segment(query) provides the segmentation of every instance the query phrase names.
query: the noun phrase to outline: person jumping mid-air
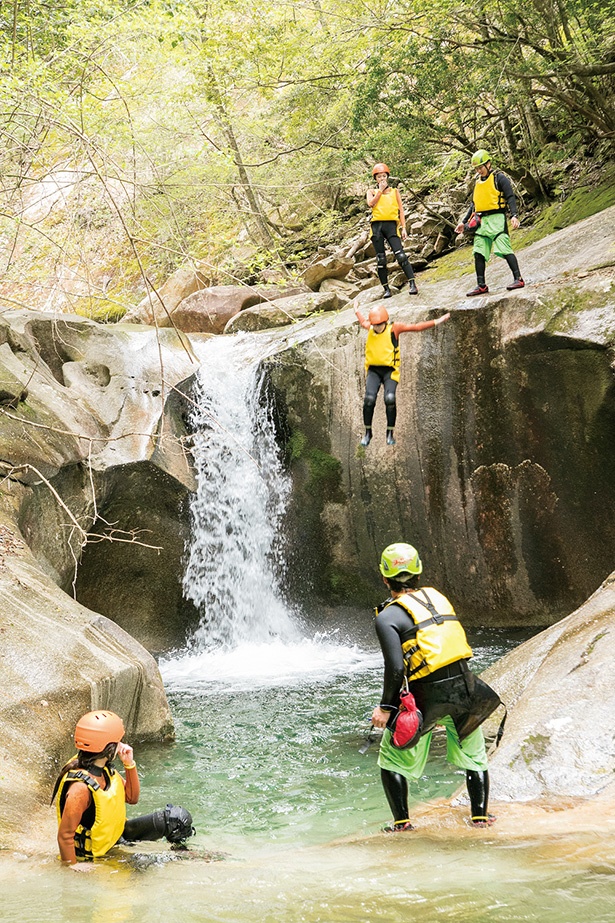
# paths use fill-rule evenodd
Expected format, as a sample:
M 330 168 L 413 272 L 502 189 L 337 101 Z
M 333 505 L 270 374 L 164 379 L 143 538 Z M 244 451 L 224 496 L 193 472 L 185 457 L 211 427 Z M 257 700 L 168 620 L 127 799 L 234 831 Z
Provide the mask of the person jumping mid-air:
M 387 422 L 386 441 L 388 445 L 395 445 L 394 430 L 397 412 L 396 401 L 396 391 L 400 376 L 400 358 L 399 335 L 406 332 L 420 332 L 437 326 L 450 318 L 450 312 L 436 319 L 414 324 L 398 322 L 390 323 L 388 311 L 382 305 L 371 308 L 367 320 L 358 308 L 354 311 L 361 326 L 368 331 L 365 354 L 366 386 L 363 407 L 363 419 L 366 431 L 361 441 L 361 445 L 368 446 L 372 438 L 372 422 L 378 391 L 383 386 Z

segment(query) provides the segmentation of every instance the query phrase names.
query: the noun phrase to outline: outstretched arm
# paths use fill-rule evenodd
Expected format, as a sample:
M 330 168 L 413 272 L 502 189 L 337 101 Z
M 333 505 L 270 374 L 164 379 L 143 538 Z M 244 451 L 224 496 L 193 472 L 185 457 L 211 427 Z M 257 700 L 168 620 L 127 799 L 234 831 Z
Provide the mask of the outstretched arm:
M 409 324 L 397 322 L 392 325 L 392 331 L 395 336 L 405 332 L 420 332 L 437 326 L 447 321 L 450 317 L 450 313 L 447 313 L 433 320 L 430 320 L 416 324 Z
M 396 195 L 399 213 L 399 221 L 400 235 L 402 240 L 405 240 L 407 237 L 406 226 L 406 222 L 404 210 L 402 201 L 401 196 L 398 189 L 395 190 Z
M 370 329 L 371 325 L 368 319 L 364 317 L 358 308 L 355 309 L 355 314 L 360 325 L 365 329 Z

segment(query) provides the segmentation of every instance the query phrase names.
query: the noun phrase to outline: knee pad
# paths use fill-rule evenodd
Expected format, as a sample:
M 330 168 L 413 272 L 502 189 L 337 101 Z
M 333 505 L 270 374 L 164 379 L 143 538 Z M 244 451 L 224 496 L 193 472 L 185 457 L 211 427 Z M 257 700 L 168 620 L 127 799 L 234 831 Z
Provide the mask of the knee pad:
M 367 394 L 369 395 L 365 395 L 363 404 L 365 408 L 371 408 L 375 407 L 376 401 L 376 396 L 372 394 Z
M 387 263 L 386 254 L 384 253 L 377 253 L 376 258 L 376 264 L 378 269 L 386 268 Z
M 394 251 L 394 255 L 400 267 L 405 268 L 406 264 L 409 264 L 409 260 L 407 254 L 402 250 L 398 251 Z
M 384 401 L 385 405 L 390 406 L 396 406 L 396 394 L 389 392 L 385 392 L 384 397 Z
M 192 824 L 192 816 L 187 810 L 180 806 L 175 806 L 168 803 L 164 810 L 165 830 L 165 836 L 168 841 L 173 844 L 181 844 L 196 832 Z

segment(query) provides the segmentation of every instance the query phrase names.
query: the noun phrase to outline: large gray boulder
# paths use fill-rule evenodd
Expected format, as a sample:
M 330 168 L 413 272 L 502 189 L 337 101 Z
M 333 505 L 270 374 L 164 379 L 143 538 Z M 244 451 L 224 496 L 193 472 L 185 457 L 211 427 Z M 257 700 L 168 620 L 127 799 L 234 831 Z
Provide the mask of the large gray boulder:
M 180 268 L 174 273 L 156 290 L 149 291 L 139 304 L 127 312 L 123 322 L 168 325 L 169 318 L 181 302 L 190 295 L 206 287 L 209 283 L 207 276 L 200 268 L 186 266 Z
M 484 677 L 498 692 L 509 710 L 504 736 L 490 763 L 493 795 L 496 799 L 519 801 L 559 796 L 590 797 L 610 791 L 610 797 L 615 797 L 615 732 L 612 724 L 615 711 L 615 684 L 613 680 L 612 653 L 615 636 L 615 571 L 596 592 L 576 611 L 515 649 L 484 673 Z M 490 720 L 487 730 L 494 730 L 495 722 Z
M 194 293 L 183 300 L 166 320 L 161 321 L 161 326 L 168 326 L 172 324 L 182 331 L 196 333 L 222 333 L 228 321 L 237 314 L 253 305 L 260 303 L 262 296 L 249 286 L 223 285 L 210 287 Z
M 612 444 L 615 430 L 613 352 L 615 344 L 615 285 L 610 228 L 615 209 L 609 209 L 522 251 L 518 257 L 528 285 L 522 292 L 507 293 L 509 271 L 503 261 L 488 268 L 492 295 L 468 301 L 464 293 L 473 283 L 471 250 L 466 278 L 421 286 L 419 298 L 402 293 L 386 302 L 393 320 L 420 322 L 449 309 L 453 318 L 435 329 L 403 335 L 395 448 L 385 445 L 385 409 L 380 395 L 374 419 L 374 439 L 367 449 L 361 448 L 365 334 L 349 308 L 331 317 L 304 320 L 293 329 L 292 341 L 271 362 L 271 377 L 291 440 L 294 500 L 287 522 L 297 551 L 290 551 L 322 595 L 376 603 L 382 591 L 376 562 L 384 545 L 405 538 L 420 548 L 429 580 L 449 595 L 468 625 L 547 625 L 578 607 L 613 569 L 615 480 Z
M 0 495 L 0 579 L 3 654 L 1 676 L 4 693 L 0 706 L 0 761 L 15 768 L 5 777 L 0 798 L 0 825 L 7 834 L 20 826 L 37 799 L 49 798 L 47 784 L 71 750 L 70 735 L 80 714 L 92 708 L 108 707 L 123 715 L 129 739 L 163 739 L 174 732 L 160 675 L 153 657 L 132 635 L 143 638 L 154 651 L 183 637 L 190 614 L 181 608 L 181 561 L 185 531 L 185 499 L 195 482 L 185 442 L 188 402 L 184 396 L 197 364 L 188 339 L 174 331 L 121 325 L 111 327 L 65 315 L 60 319 L 29 311 L 5 312 L 0 322 L 0 451 L 3 479 Z M 143 585 L 157 588 L 160 598 L 136 592 L 122 598 L 99 578 L 112 567 L 116 585 L 128 589 L 138 573 Z M 86 559 L 91 548 L 97 551 L 96 566 L 76 580 L 79 562 Z M 81 604 L 80 596 L 96 602 L 95 611 Z
M 332 278 L 339 279 L 343 279 L 350 271 L 354 265 L 353 259 L 345 257 L 341 255 L 332 255 L 316 262 L 309 266 L 304 272 L 302 277 L 306 285 L 314 291 L 318 291 L 323 280 Z
M 318 313 L 338 310 L 343 305 L 337 292 L 310 293 L 300 294 L 263 303 L 243 311 L 235 316 L 227 323 L 224 332 L 228 334 L 243 331 L 255 331 L 288 325 L 298 320 Z

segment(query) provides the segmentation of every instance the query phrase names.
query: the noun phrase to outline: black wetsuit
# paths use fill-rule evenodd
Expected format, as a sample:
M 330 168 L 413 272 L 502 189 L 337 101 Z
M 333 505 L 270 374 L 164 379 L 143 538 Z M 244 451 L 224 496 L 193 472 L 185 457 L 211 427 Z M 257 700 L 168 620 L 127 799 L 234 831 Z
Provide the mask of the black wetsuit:
M 500 702 L 494 692 L 469 670 L 465 658 L 432 672 L 428 676 L 409 682 L 409 687 L 423 716 L 423 735 L 432 730 L 440 718 L 449 715 L 453 720 L 461 740 L 475 730 Z M 391 709 L 390 726 L 394 719 L 405 674 L 405 666 L 402 647 L 403 642 L 415 637 L 415 624 L 410 616 L 400 605 L 391 604 L 379 613 L 375 622 L 377 634 L 385 661 L 383 690 L 380 706 L 385 709 Z M 401 774 L 381 768 L 382 785 L 395 819 L 399 823 L 408 818 L 408 782 Z M 488 771 L 466 770 L 466 781 L 473 817 L 486 817 L 489 789 Z M 495 696 L 495 700 L 490 698 L 490 692 Z
M 414 273 L 408 257 L 403 248 L 402 242 L 398 232 L 398 222 L 391 220 L 377 220 L 371 222 L 372 240 L 376 254 L 378 276 L 383 286 L 387 286 L 388 276 L 385 246 L 385 240 L 388 242 L 399 265 L 403 270 L 406 276 L 410 280 L 414 278 Z
M 363 408 L 363 420 L 366 428 L 371 428 L 377 397 L 380 387 L 384 386 L 384 399 L 387 423 L 387 428 L 395 428 L 397 411 L 396 404 L 396 396 L 397 382 L 391 377 L 395 370 L 392 366 L 369 366 L 366 378 L 366 384 Z M 391 338 L 397 348 L 398 338 L 391 332 Z

